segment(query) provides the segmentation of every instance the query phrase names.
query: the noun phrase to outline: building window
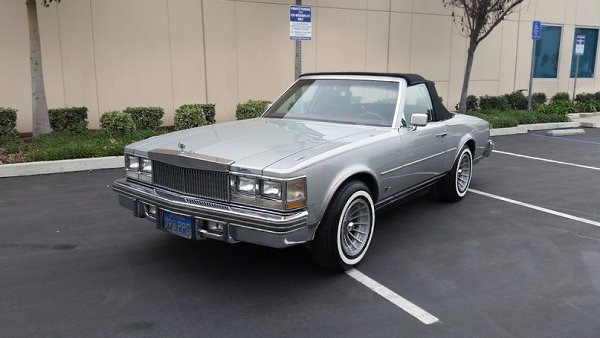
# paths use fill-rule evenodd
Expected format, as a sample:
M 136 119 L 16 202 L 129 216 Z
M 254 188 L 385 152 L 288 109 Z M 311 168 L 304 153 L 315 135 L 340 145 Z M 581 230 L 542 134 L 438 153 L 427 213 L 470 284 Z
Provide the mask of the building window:
M 593 78 L 594 76 L 598 37 L 598 29 L 580 28 L 576 28 L 573 43 L 572 57 L 570 77 L 574 79 L 576 69 L 577 55 L 575 55 L 575 38 L 579 35 L 585 36 L 585 43 L 584 54 L 579 57 L 578 78 Z
M 541 35 L 541 39 L 536 41 L 534 78 L 557 78 L 561 35 L 562 28 L 558 26 L 550 26 L 542 25 Z

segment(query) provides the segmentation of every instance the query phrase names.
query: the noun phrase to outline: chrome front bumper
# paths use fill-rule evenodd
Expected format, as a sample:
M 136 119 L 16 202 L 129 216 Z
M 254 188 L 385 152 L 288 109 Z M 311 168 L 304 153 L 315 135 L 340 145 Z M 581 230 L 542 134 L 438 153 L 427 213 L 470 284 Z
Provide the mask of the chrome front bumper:
M 166 211 L 190 217 L 193 221 L 192 239 L 199 240 L 208 238 L 233 243 L 241 241 L 277 248 L 281 248 L 303 243 L 311 239 L 308 230 L 308 211 L 302 211 L 291 213 L 284 213 L 270 212 L 231 206 L 226 204 L 180 194 L 159 188 L 124 179 L 117 179 L 113 185 L 113 190 L 119 194 L 119 201 L 120 205 L 133 211 L 134 216 L 148 219 L 154 223 L 157 228 L 164 231 L 162 227 L 161 212 Z M 220 233 L 212 231 L 206 228 L 207 221 L 215 221 L 223 224 L 223 231 Z M 149 214 L 149 206 L 156 207 L 157 214 Z

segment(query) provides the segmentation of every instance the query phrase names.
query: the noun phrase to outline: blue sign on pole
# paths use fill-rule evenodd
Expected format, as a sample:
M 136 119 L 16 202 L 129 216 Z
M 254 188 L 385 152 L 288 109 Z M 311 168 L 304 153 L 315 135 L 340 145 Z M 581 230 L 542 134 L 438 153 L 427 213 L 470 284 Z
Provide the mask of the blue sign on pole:
M 535 40 L 540 40 L 541 38 L 541 21 L 533 21 L 532 30 L 532 39 Z
M 290 14 L 290 39 L 295 40 L 311 40 L 312 34 L 312 11 L 310 6 L 289 6 Z

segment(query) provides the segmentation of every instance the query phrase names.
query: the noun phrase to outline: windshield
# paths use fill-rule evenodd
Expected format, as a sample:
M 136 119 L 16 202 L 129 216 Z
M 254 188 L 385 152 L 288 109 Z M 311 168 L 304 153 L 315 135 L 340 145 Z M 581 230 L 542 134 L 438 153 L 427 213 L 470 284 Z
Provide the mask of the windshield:
M 272 118 L 310 120 L 340 123 L 392 127 L 400 83 L 389 81 L 325 79 L 311 80 L 307 79 L 297 81 L 268 111 L 263 117 Z

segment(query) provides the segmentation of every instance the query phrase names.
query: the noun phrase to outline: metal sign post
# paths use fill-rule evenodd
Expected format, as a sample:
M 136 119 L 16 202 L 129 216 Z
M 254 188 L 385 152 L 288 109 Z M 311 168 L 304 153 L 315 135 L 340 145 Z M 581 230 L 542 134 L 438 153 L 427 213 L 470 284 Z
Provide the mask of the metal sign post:
M 572 99 L 575 100 L 576 94 L 577 79 L 578 79 L 579 64 L 580 56 L 584 54 L 585 46 L 585 35 L 577 35 L 576 38 L 575 50 L 576 58 L 576 68 L 574 80 L 573 96 Z
M 541 21 L 533 21 L 532 28 L 532 38 L 533 44 L 532 51 L 531 64 L 529 84 L 528 95 L 528 111 L 532 111 L 532 91 L 534 71 L 535 66 L 535 62 L 536 42 L 541 39 Z
M 312 34 L 312 11 L 310 6 L 302 6 L 302 0 L 296 0 L 296 6 L 289 6 L 290 22 L 290 39 L 295 41 L 295 79 L 298 79 L 301 74 L 301 51 L 302 47 L 301 42 L 303 40 L 311 40 Z

